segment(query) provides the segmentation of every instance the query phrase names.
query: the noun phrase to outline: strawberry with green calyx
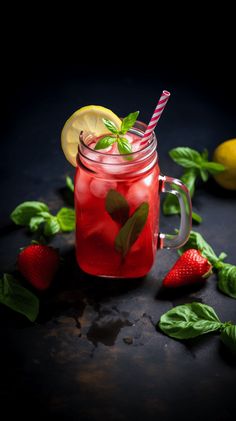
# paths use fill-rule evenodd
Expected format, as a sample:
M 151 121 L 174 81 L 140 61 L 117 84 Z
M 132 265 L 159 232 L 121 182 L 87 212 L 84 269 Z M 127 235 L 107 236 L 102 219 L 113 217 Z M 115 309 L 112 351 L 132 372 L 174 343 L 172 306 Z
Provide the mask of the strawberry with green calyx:
M 202 256 L 198 250 L 194 249 L 190 249 L 185 252 L 182 255 L 177 261 L 169 272 L 166 276 L 163 281 L 163 286 L 168 288 L 172 288 L 195 284 L 196 283 L 203 282 L 209 277 L 212 272 L 212 266 L 206 258 Z
M 179 250 L 180 255 L 189 249 L 195 249 L 200 251 L 201 255 L 207 259 L 213 266 L 213 270 L 217 273 L 218 281 L 217 285 L 220 291 L 229 296 L 236 299 L 236 266 L 231 264 L 225 263 L 222 261 L 227 257 L 226 253 L 222 252 L 218 257 L 212 248 L 205 240 L 202 235 L 194 231 L 191 231 L 188 242 Z
M 44 245 L 37 244 L 33 244 L 23 249 L 18 256 L 18 268 L 20 272 L 35 288 L 39 290 L 43 290 L 47 289 L 50 285 L 52 281 L 59 266 L 60 258 L 58 252 L 54 248 Z

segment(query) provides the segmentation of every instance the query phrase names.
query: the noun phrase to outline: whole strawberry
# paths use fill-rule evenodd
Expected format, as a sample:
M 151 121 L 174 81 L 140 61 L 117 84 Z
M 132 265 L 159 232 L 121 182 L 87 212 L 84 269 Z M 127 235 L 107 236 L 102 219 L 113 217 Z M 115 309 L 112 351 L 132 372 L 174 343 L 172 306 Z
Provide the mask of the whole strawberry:
M 19 270 L 24 277 L 36 288 L 40 290 L 47 289 L 51 283 L 57 270 L 59 266 L 59 255 L 56 250 L 51 247 L 43 245 L 31 245 L 22 250 L 18 256 L 18 266 Z
M 205 257 L 203 257 L 199 251 L 195 249 L 190 249 L 185 252 L 180 257 L 166 276 L 163 281 L 163 286 L 172 288 L 181 286 L 188 285 L 203 281 L 211 274 L 212 266 Z

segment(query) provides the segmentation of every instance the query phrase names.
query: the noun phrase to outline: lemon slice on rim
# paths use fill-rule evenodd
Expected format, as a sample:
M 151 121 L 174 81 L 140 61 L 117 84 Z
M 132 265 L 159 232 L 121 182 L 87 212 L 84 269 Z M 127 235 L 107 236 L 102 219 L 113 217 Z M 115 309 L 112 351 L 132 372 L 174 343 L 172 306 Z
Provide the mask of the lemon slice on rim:
M 90 105 L 81 108 L 72 114 L 72 115 L 66 122 L 62 130 L 61 137 L 61 143 L 63 151 L 68 161 L 74 166 L 76 166 L 76 158 L 78 150 L 79 138 L 81 131 L 85 131 L 90 132 L 96 136 L 99 136 L 103 134 L 110 133 L 104 124 L 102 119 L 106 119 L 111 120 L 120 130 L 121 121 L 117 115 L 116 115 L 110 110 L 102 106 Z

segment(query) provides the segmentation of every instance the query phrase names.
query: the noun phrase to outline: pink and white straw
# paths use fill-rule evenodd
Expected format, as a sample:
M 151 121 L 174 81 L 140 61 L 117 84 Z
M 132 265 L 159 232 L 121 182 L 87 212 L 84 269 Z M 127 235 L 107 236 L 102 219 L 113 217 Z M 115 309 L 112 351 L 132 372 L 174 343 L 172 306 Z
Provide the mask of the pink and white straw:
M 169 99 L 170 95 L 170 94 L 168 91 L 164 90 L 159 100 L 151 119 L 144 134 L 141 142 L 140 145 L 142 145 L 146 144 L 150 136 L 154 130 L 157 124 L 166 105 Z

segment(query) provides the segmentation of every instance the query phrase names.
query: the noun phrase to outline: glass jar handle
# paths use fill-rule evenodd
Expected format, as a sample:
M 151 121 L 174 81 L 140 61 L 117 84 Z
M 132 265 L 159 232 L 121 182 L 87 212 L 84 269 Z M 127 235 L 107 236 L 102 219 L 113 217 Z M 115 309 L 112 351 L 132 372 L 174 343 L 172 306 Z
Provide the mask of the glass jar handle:
M 186 186 L 178 179 L 167 176 L 162 176 L 162 174 L 159 178 L 160 188 L 160 192 L 172 194 L 176 196 L 179 202 L 180 208 L 180 225 L 179 229 L 178 234 L 174 235 L 159 233 L 159 248 L 179 248 L 187 242 L 190 233 L 192 222 L 192 211 L 191 200 L 189 192 Z

